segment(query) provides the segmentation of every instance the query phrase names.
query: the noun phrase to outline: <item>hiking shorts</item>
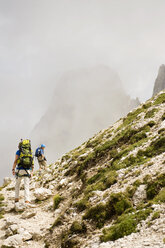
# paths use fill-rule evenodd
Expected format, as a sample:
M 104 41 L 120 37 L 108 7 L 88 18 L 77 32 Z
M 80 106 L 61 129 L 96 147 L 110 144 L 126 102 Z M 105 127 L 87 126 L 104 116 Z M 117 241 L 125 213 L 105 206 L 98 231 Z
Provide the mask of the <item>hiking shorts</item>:
M 47 165 L 46 161 L 44 160 L 43 156 L 40 156 L 36 159 L 38 159 L 39 167 L 41 169 L 45 169 Z

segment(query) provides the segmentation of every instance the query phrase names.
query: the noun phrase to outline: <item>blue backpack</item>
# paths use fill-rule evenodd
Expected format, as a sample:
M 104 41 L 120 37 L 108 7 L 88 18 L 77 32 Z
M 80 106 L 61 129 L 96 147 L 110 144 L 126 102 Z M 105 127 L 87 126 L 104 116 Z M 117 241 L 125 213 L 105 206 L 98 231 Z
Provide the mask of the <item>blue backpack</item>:
M 35 153 L 35 157 L 38 157 L 42 155 L 40 146 L 39 148 L 36 149 Z

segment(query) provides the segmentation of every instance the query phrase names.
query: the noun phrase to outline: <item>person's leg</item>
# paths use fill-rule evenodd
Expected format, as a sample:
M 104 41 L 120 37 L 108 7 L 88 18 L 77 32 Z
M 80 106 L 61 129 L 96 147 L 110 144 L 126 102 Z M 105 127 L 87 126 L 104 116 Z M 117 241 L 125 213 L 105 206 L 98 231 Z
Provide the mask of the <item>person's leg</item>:
M 39 169 L 40 171 L 42 168 L 41 169 L 42 165 L 42 156 L 40 156 L 36 159 L 38 159 Z
M 46 169 L 47 165 L 46 161 L 44 159 L 41 163 L 43 169 Z
M 15 190 L 15 202 L 19 202 L 19 194 L 21 179 L 21 177 L 17 177 L 16 179 Z
M 30 178 L 26 176 L 24 178 L 24 193 L 25 203 L 29 203 L 30 198 L 29 195 L 29 184 Z

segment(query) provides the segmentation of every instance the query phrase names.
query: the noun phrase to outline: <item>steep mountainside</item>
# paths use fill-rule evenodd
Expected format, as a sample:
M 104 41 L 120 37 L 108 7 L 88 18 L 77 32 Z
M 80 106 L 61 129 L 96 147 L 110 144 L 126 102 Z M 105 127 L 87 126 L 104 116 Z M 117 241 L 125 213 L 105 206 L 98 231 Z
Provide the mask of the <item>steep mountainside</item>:
M 21 203 L 14 206 L 14 179 L 5 179 L 5 183 L 1 190 L 0 204 L 1 204 L 0 234 L 0 244 L 2 248 L 11 247 L 24 247 L 77 248 L 142 248 L 146 247 L 151 248 L 165 248 L 165 91 L 163 91 L 131 112 L 125 117 L 116 122 L 113 126 L 99 132 L 99 133 L 77 148 L 66 154 L 61 159 L 50 165 L 40 176 L 37 171 L 31 181 L 32 205 L 27 207 L 23 203 L 23 191 L 21 191 Z
M 153 92 L 153 96 L 160 92 L 161 91 L 165 89 L 165 65 L 161 65 L 159 69 L 158 75 L 155 81 Z
M 49 154 L 48 154 L 51 159 L 57 158 L 66 152 L 72 149 L 100 130 L 113 123 L 132 109 L 140 104 L 138 100 L 132 100 L 125 92 L 122 86 L 122 84 L 117 74 L 108 67 L 103 66 L 100 66 L 88 69 L 81 69 L 76 71 L 72 71 L 68 73 L 57 83 L 53 98 L 49 108 L 46 113 L 32 132 L 32 141 L 38 144 L 45 142 L 48 148 Z

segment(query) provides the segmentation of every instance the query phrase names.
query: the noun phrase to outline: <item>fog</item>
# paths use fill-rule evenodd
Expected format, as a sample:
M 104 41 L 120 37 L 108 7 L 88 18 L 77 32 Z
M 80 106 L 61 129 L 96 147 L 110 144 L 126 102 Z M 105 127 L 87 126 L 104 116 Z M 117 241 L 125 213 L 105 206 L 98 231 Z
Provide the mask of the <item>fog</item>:
M 1 155 L 1 161 L 0 170 L 1 178 L 10 174 L 15 152 L 20 138 L 30 137 L 31 131 L 47 109 L 51 101 L 56 83 L 61 76 L 67 71 L 84 67 L 89 67 L 102 64 L 108 66 L 118 73 L 122 82 L 126 92 L 133 97 L 139 97 L 141 101 L 148 99 L 152 94 L 153 86 L 157 73 L 159 67 L 165 60 L 164 46 L 165 42 L 164 12 L 165 4 L 164 0 L 141 0 L 137 1 L 127 0 L 49 0 L 0 0 L 0 111 L 1 115 L 0 128 L 0 133 L 1 141 L 0 145 Z
M 116 121 L 127 114 L 131 110 L 139 105 L 139 101 L 136 99 L 131 99 L 126 93 L 123 88 L 123 86 L 118 75 L 107 66 L 103 66 L 99 66 L 91 67 L 86 69 L 84 68 L 66 73 L 56 84 L 53 97 L 50 105 L 44 116 L 43 116 L 34 129 L 31 135 L 34 144 L 44 142 L 47 146 L 47 154 L 49 159 L 53 160 L 57 159 L 67 152 L 68 152 L 83 143 L 101 130 L 106 128 L 113 124 Z

